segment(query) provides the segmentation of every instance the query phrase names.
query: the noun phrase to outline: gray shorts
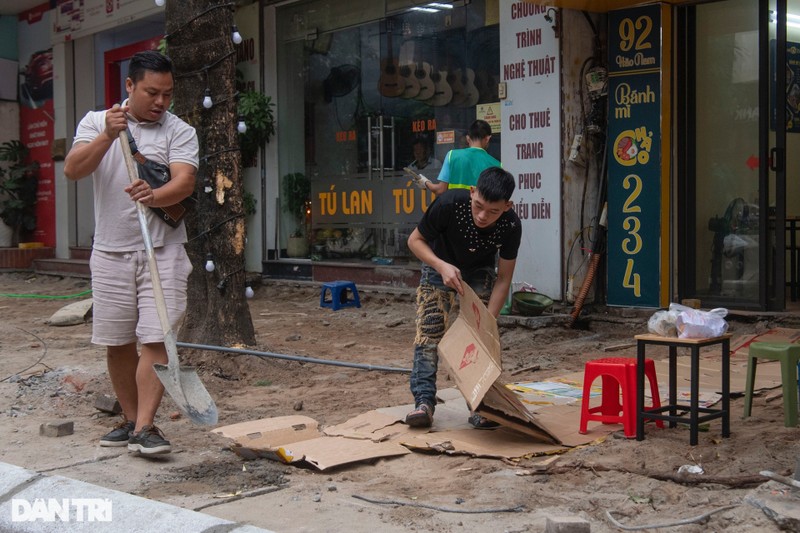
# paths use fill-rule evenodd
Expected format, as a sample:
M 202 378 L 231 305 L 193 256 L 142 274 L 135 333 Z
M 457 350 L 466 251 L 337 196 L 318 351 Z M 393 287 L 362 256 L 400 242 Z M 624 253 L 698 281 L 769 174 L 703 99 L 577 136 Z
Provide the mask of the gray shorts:
M 146 252 L 106 252 L 93 250 L 90 261 L 92 276 L 93 308 L 93 343 L 108 346 L 121 346 L 139 341 L 144 344 L 164 342 L 164 336 L 157 312 Z M 185 314 L 187 303 L 187 282 L 192 266 L 183 245 L 171 245 L 154 249 L 170 323 L 174 331 Z

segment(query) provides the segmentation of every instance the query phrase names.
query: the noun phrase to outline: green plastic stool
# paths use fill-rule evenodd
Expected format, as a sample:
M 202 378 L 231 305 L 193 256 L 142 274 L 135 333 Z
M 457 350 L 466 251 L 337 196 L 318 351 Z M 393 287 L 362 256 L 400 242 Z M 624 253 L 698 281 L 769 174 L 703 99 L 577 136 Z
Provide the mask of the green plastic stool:
M 757 362 L 758 358 L 781 361 L 781 371 L 784 411 L 784 421 L 786 427 L 796 427 L 798 420 L 798 366 L 800 362 L 800 344 L 773 342 L 753 342 L 749 347 L 744 417 L 750 417 L 753 390 L 755 381 Z

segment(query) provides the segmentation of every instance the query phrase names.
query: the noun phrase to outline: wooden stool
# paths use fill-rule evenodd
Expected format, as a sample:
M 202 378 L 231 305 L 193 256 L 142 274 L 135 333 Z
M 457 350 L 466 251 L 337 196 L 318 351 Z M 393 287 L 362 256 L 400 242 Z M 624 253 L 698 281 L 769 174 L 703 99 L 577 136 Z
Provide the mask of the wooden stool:
M 626 438 L 636 437 L 636 358 L 609 357 L 586 362 L 585 367 L 579 433 L 586 434 L 588 421 L 597 421 L 607 424 L 622 423 Z M 650 383 L 652 402 L 651 408 L 661 407 L 654 362 L 647 358 L 644 371 Z M 591 385 L 597 377 L 602 377 L 602 398 L 601 405 L 589 408 Z M 659 420 L 656 425 L 663 428 L 663 422 Z M 623 397 L 620 405 L 620 392 Z
M 675 427 L 678 422 L 688 423 L 690 431 L 690 445 L 697 445 L 700 423 L 721 417 L 722 427 L 721 436 L 726 438 L 730 436 L 730 333 L 718 337 L 698 339 L 694 338 L 686 339 L 660 336 L 652 334 L 635 335 L 637 342 L 637 420 L 637 440 L 644 440 L 644 418 L 669 421 L 670 427 Z M 656 345 L 667 346 L 669 350 L 669 399 L 667 404 L 655 409 L 644 410 L 644 368 L 640 365 L 644 364 L 647 345 Z M 721 408 L 699 407 L 700 359 L 700 348 L 717 344 L 721 346 Z M 678 404 L 677 399 L 677 347 L 684 347 L 690 349 L 690 403 L 687 414 L 678 414 L 678 410 L 686 412 L 686 407 Z
M 785 427 L 797 427 L 798 419 L 798 372 L 800 372 L 800 344 L 773 342 L 752 342 L 749 347 L 745 400 L 744 417 L 749 417 L 751 413 L 752 399 L 757 366 L 759 358 L 780 361 L 781 369 L 784 415 L 784 421 Z
M 335 311 L 343 307 L 354 307 L 361 308 L 358 292 L 354 282 L 338 280 L 336 281 L 323 283 L 320 295 L 320 307 L 327 307 L 331 308 Z M 353 298 L 347 298 L 350 293 Z M 330 294 L 330 299 L 327 298 L 328 294 Z

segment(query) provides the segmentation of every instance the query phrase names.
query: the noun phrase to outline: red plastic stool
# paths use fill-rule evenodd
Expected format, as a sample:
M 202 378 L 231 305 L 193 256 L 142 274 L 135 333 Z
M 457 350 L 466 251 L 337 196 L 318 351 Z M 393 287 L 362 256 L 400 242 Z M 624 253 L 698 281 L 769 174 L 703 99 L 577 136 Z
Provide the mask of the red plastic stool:
M 609 357 L 589 361 L 585 363 L 583 394 L 579 433 L 586 434 L 588 421 L 597 421 L 605 424 L 622 423 L 626 438 L 636 437 L 636 399 L 637 395 L 636 358 Z M 652 403 L 648 408 L 652 409 L 661 407 L 654 362 L 650 359 L 645 359 L 645 374 L 650 383 Z M 602 404 L 589 408 L 591 387 L 592 383 L 598 376 L 602 377 Z M 656 425 L 663 428 L 663 421 L 657 420 Z M 622 402 L 620 405 L 620 390 L 622 394 Z

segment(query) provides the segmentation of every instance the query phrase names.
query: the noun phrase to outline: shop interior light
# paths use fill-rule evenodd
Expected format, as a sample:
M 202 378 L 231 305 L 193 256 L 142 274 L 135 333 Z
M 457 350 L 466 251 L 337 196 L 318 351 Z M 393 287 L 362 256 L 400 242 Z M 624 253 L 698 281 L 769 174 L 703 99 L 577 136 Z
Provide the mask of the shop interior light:
M 435 13 L 439 12 L 439 10 L 434 8 L 426 7 L 413 7 L 409 9 L 412 11 L 416 11 L 430 13 Z
M 430 3 L 425 6 L 432 8 L 445 9 L 453 9 L 454 6 L 450 4 L 438 3 Z
M 800 15 L 793 14 L 791 13 L 787 13 L 786 18 L 787 20 L 786 25 L 789 27 L 800 28 Z M 774 11 L 770 11 L 769 18 L 769 22 L 776 25 L 777 21 Z

